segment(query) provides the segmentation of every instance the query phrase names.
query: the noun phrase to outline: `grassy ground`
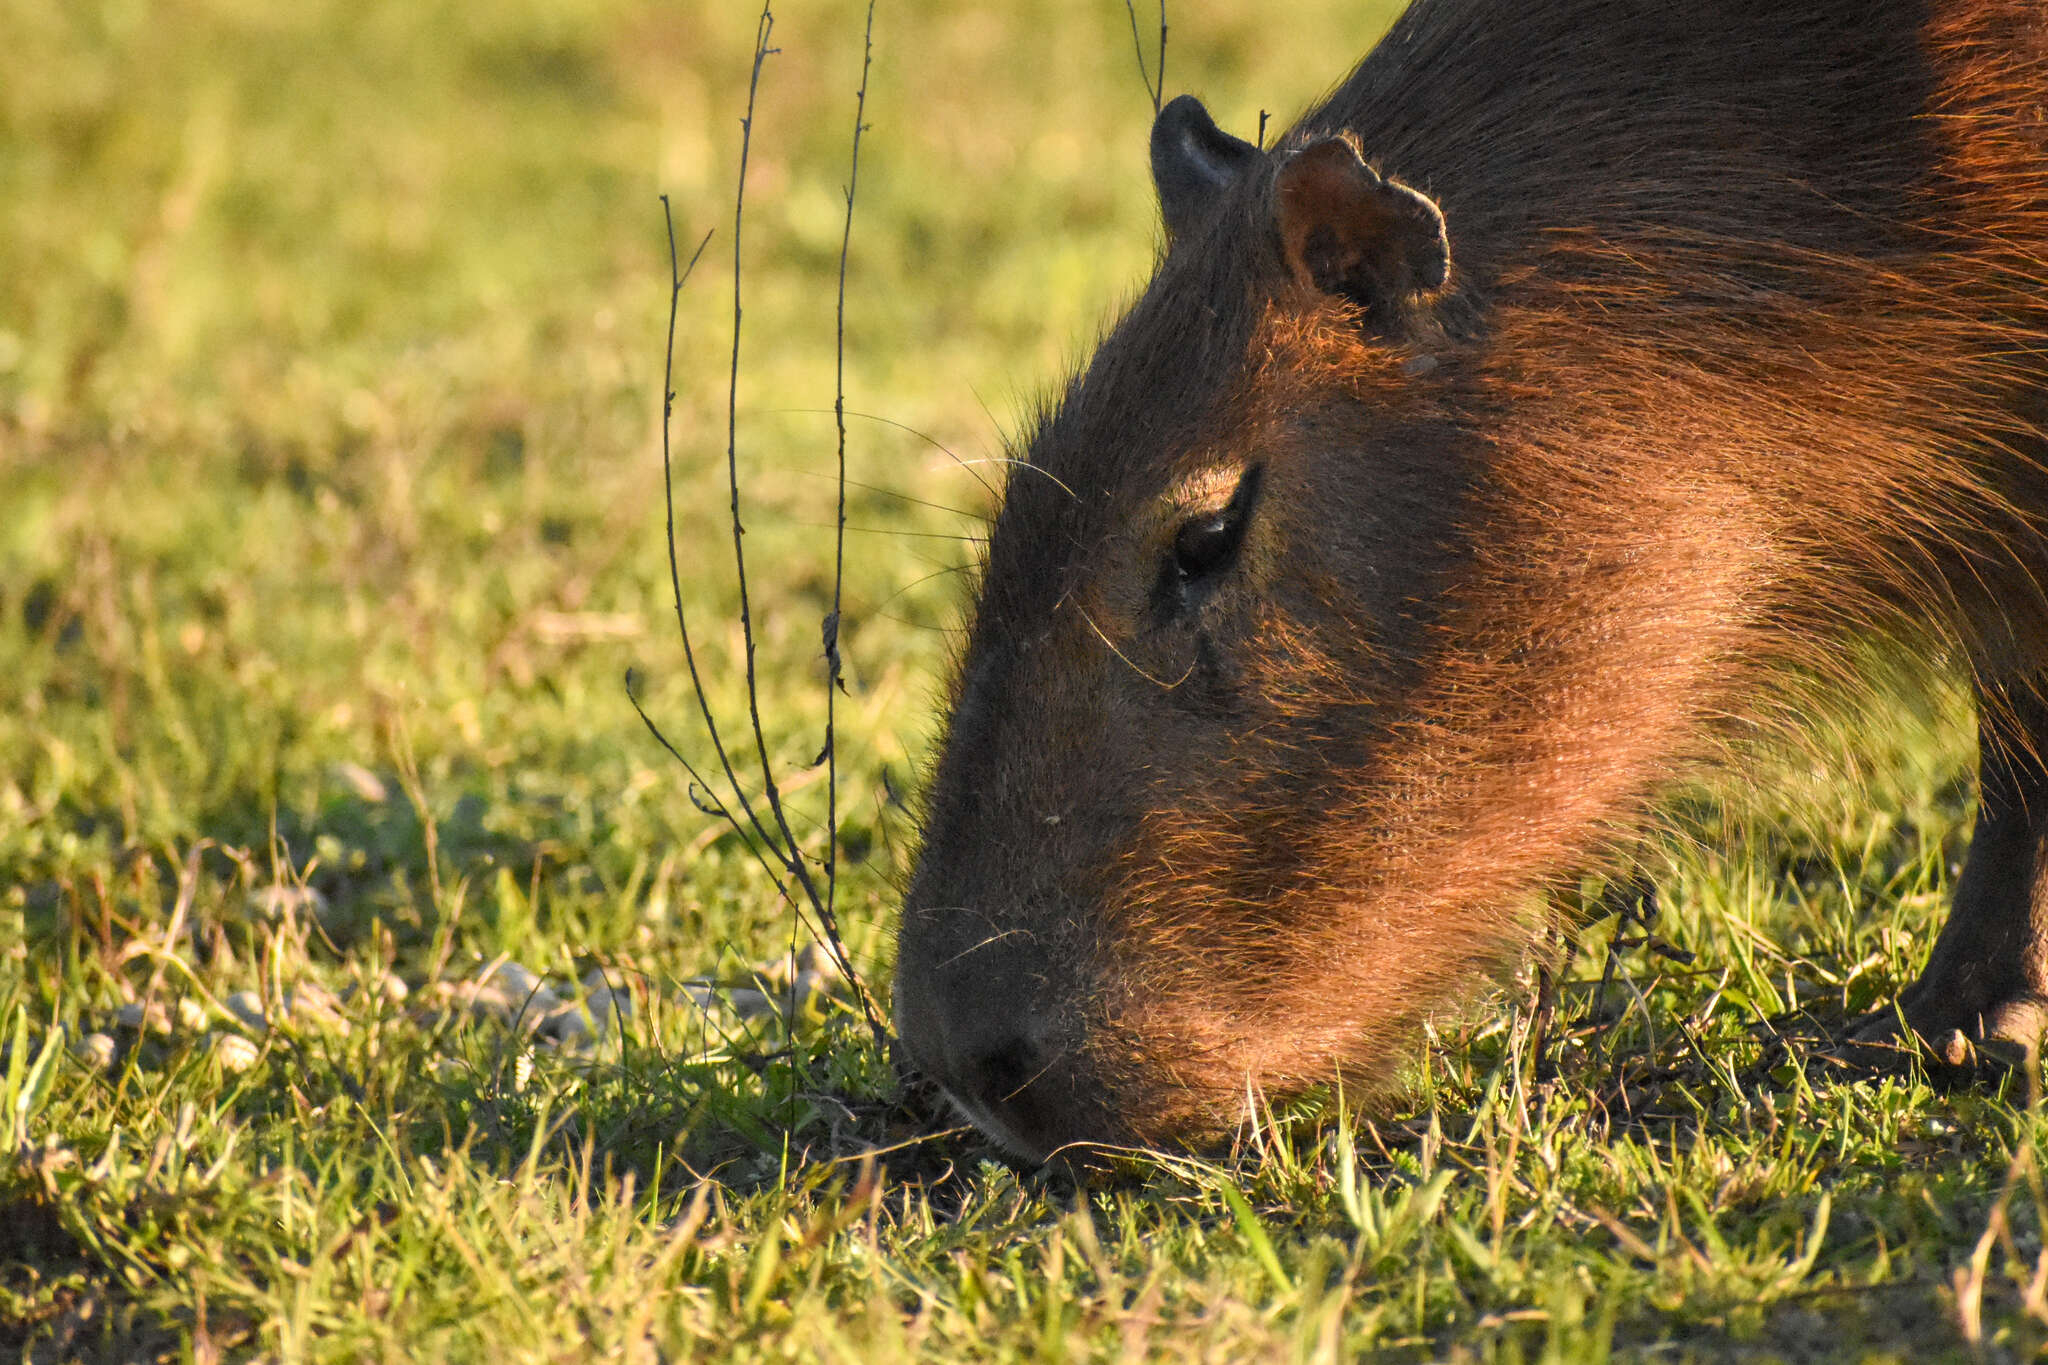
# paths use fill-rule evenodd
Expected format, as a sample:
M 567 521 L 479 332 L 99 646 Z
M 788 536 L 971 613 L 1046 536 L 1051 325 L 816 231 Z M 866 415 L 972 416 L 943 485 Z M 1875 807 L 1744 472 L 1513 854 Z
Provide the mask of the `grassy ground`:
M 667 608 L 657 443 L 668 192 L 686 241 L 717 228 L 677 337 L 678 542 L 703 662 L 729 715 L 742 697 L 722 479 L 731 196 L 754 16 L 745 6 L 577 0 L 256 3 L 14 0 L 0 12 L 0 861 L 0 1344 L 28 1359 L 1352 1359 L 1834 1359 L 2021 1358 L 2045 1342 L 2038 1119 L 2024 1092 L 1841 1083 L 1776 1033 L 1885 999 L 1929 940 L 1967 825 L 1966 756 L 1953 706 L 1846 721 L 1737 810 L 1704 793 L 1683 807 L 1656 866 L 1670 956 L 1632 948 L 1604 995 L 1596 931 L 1540 1030 L 1512 995 L 1434 1052 L 1411 1111 L 1363 1126 L 1325 1112 L 1280 1115 L 1229 1163 L 1152 1162 L 1095 1188 L 1020 1171 L 890 1105 L 891 1075 L 841 992 L 812 996 L 788 1030 L 746 993 L 791 941 L 788 910 L 633 716 L 624 672 L 689 754 L 704 757 Z M 1151 250 L 1143 94 L 1121 6 L 1026 0 L 1002 7 L 882 6 L 849 291 L 848 390 L 853 420 L 841 760 L 842 911 L 856 963 L 886 982 L 888 908 L 959 578 L 999 434 L 1141 275 Z M 765 71 L 750 177 L 741 431 L 767 745 L 818 848 L 819 622 L 830 596 L 832 310 L 861 12 L 850 0 L 788 0 Z M 1387 8 L 1311 0 L 1262 25 L 1259 6 L 1176 4 L 1167 87 L 1201 89 L 1232 129 L 1292 114 L 1385 24 Z M 503 1020 L 546 999 L 493 967 L 510 961 L 581 1000 L 532 1030 Z

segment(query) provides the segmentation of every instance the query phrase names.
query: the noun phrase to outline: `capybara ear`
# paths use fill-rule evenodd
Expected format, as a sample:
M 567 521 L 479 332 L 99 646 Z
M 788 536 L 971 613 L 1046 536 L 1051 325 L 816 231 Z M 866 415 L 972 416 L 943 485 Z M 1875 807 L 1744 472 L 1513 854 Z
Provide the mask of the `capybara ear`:
M 1449 280 L 1450 252 L 1443 215 L 1434 202 L 1414 189 L 1383 177 L 1363 162 L 1355 147 L 1345 138 L 1328 137 L 1289 155 L 1276 174 L 1274 212 L 1285 261 L 1299 280 L 1325 293 L 1340 296 L 1385 316 L 1410 299 L 1441 291 Z
M 1150 139 L 1151 166 L 1169 239 L 1180 237 L 1201 220 L 1222 192 L 1236 182 L 1262 155 L 1257 147 L 1218 129 L 1199 99 L 1181 94 L 1165 106 L 1157 115 Z

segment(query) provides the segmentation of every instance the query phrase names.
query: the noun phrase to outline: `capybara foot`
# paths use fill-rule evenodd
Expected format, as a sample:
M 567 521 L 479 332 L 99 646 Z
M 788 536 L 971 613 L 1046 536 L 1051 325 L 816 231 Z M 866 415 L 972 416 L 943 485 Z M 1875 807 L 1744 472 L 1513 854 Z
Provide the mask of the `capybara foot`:
M 2048 996 L 2028 990 L 1978 1008 L 1957 1005 L 1952 999 L 1929 989 L 1924 981 L 1908 991 L 1898 1008 L 1888 1008 L 1861 1019 L 1850 1031 L 1841 1053 L 1846 1061 L 1882 1069 L 1896 1066 L 1915 1054 L 1951 1069 L 2012 1066 L 2024 1061 L 2048 1031 Z M 1902 1035 L 1900 1014 L 1907 1028 L 1915 1038 Z

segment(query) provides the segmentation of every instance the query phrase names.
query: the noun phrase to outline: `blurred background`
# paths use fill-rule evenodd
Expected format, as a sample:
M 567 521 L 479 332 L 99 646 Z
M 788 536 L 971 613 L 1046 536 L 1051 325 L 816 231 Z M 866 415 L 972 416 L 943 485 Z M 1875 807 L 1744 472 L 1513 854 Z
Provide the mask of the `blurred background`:
M 651 712 L 693 757 L 709 757 L 681 672 L 663 559 L 658 412 L 669 262 L 658 195 L 669 194 L 684 249 L 712 233 L 677 330 L 677 537 L 702 659 L 735 734 L 744 715 L 723 478 L 734 184 L 757 9 L 742 3 L 160 0 L 12 0 L 0 8 L 0 920 L 11 958 L 55 925 L 99 924 L 109 943 L 163 914 L 199 841 L 191 914 L 204 925 L 267 881 L 307 879 L 336 941 L 404 958 L 434 927 L 430 870 L 466 890 L 465 953 L 633 952 L 663 971 L 703 970 L 720 945 L 768 942 L 785 913 L 634 717 L 621 679 L 636 668 Z M 864 961 L 886 955 L 886 908 L 937 687 L 1001 442 L 1144 276 L 1158 238 L 1144 150 L 1154 103 L 1141 80 L 1131 14 L 1114 2 L 879 5 L 847 293 L 847 403 L 852 410 L 841 761 L 850 932 Z M 829 607 L 834 301 L 864 7 L 849 0 L 792 0 L 778 8 L 761 84 L 747 194 L 739 435 L 765 722 L 804 822 L 822 819 L 822 784 L 803 785 L 822 721 L 819 619 Z M 1165 90 L 1202 92 L 1223 125 L 1251 137 L 1266 110 L 1277 128 L 1342 74 L 1398 7 L 1313 0 L 1287 9 L 1187 0 L 1171 6 Z M 1136 16 L 1147 63 L 1156 62 L 1157 12 Z

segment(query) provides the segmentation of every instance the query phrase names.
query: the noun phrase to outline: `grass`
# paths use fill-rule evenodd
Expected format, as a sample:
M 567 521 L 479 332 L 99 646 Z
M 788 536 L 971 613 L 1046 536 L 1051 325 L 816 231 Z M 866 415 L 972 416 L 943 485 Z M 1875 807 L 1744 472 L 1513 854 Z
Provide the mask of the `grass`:
M 658 446 L 667 192 L 686 240 L 718 233 L 683 301 L 675 425 L 683 583 L 716 700 L 732 716 L 743 701 L 722 481 L 729 213 L 754 16 L 747 7 L 594 0 L 269 5 L 15 0 L 0 11 L 0 836 L 0 1342 L 25 1359 L 1356 1359 L 2013 1359 L 2046 1343 L 2039 1110 L 2022 1085 L 1944 1093 L 1916 1080 L 1845 1084 L 1777 1034 L 1887 999 L 1930 942 L 1968 825 L 1967 750 L 1953 704 L 1852 713 L 1737 803 L 1697 793 L 1653 862 L 1668 954 L 1629 948 L 1596 1011 L 1605 931 L 1591 933 L 1542 1029 L 1519 991 L 1439 1040 L 1408 1111 L 1362 1124 L 1331 1103 L 1275 1115 L 1228 1161 L 1145 1160 L 1098 1186 L 1016 1170 L 892 1102 L 891 1072 L 842 998 L 815 997 L 790 1027 L 737 1006 L 756 969 L 789 949 L 789 911 L 637 722 L 622 677 L 690 753 L 703 754 L 667 609 Z M 1120 5 L 882 6 L 849 287 L 848 387 L 853 420 L 840 757 L 842 912 L 855 962 L 886 983 L 889 909 L 960 580 L 1002 428 L 1074 358 L 1150 259 L 1145 96 Z M 740 432 L 767 742 L 806 831 L 822 820 L 820 619 L 830 603 L 832 316 L 862 5 L 789 0 L 765 72 L 750 181 Z M 1303 106 L 1391 12 L 1310 0 L 1274 25 L 1255 6 L 1176 3 L 1166 89 L 1198 88 L 1235 131 Z M 473 1015 L 455 989 L 509 959 L 561 986 L 596 971 L 634 999 L 631 1022 L 579 1051 Z M 278 1027 L 237 1025 L 230 998 L 257 999 Z M 166 1027 L 118 1028 L 124 1005 L 161 1009 Z

